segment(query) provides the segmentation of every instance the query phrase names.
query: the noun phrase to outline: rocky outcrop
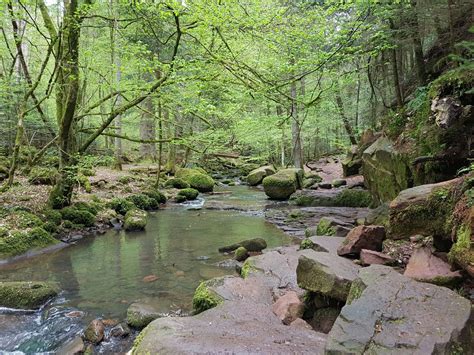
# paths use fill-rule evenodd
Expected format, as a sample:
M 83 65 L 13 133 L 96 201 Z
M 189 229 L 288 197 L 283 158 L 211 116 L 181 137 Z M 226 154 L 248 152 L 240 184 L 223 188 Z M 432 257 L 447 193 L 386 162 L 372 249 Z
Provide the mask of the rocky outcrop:
M 245 240 L 234 244 L 222 247 L 221 247 L 217 250 L 222 253 L 229 252 L 231 252 L 241 247 L 245 248 L 247 251 L 252 252 L 259 252 L 266 248 L 268 246 L 267 245 L 266 241 L 262 238 L 255 238 L 253 239 Z
M 377 251 L 382 251 L 382 244 L 386 234 L 384 226 L 357 226 L 349 232 L 344 241 L 338 249 L 338 255 L 342 256 L 353 255 L 358 256 L 362 249 L 367 249 Z
M 301 188 L 303 184 L 304 171 L 301 169 L 288 168 L 279 171 L 275 174 L 268 176 L 263 179 L 263 185 L 265 193 L 270 199 L 279 200 L 287 200 L 296 190 Z
M 175 177 L 183 180 L 189 184 L 193 188 L 201 192 L 212 192 L 214 187 L 215 182 L 203 169 L 197 168 L 192 169 L 190 168 L 181 168 L 176 171 Z
M 363 172 L 365 183 L 375 200 L 379 202 L 389 201 L 395 198 L 399 192 L 412 186 L 412 175 L 407 157 L 396 149 L 393 142 L 386 137 L 382 136 L 364 151 L 362 155 L 363 167 Z
M 404 275 L 419 281 L 427 282 L 440 285 L 452 285 L 460 281 L 462 276 L 459 271 L 451 271 L 451 265 L 432 254 L 431 248 L 423 247 L 415 250 L 408 262 Z
M 357 278 L 357 274 L 359 267 L 350 260 L 323 252 L 318 252 L 311 250 L 303 250 L 299 259 L 296 271 L 298 285 L 304 289 L 324 295 L 344 302 L 348 296 L 352 281 Z
M 276 171 L 274 167 L 270 165 L 266 165 L 253 170 L 247 175 L 247 183 L 251 186 L 255 186 L 261 183 L 265 177 L 272 175 L 276 173 Z
M 136 329 L 141 329 L 148 325 L 152 321 L 162 316 L 163 314 L 151 304 L 140 302 L 135 302 L 130 305 L 127 310 L 127 316 L 126 320 L 128 325 Z
M 372 130 L 368 129 L 362 133 L 358 145 L 353 145 L 350 149 L 345 159 L 341 162 L 343 170 L 343 176 L 347 177 L 360 174 L 362 166 L 362 154 L 380 135 L 379 133 L 375 134 Z
M 446 288 L 417 282 L 400 274 L 386 266 L 375 265 L 360 270 L 359 276 L 352 286 L 347 301 L 329 334 L 325 354 L 346 354 L 379 353 L 402 354 L 435 354 L 468 353 L 474 345 L 471 302 Z
M 21 309 L 35 309 L 39 308 L 49 300 L 57 295 L 59 291 L 57 284 L 49 282 L 38 282 L 36 281 L 32 282 L 24 281 L 22 282 L 0 282 L 0 307 L 5 307 Z

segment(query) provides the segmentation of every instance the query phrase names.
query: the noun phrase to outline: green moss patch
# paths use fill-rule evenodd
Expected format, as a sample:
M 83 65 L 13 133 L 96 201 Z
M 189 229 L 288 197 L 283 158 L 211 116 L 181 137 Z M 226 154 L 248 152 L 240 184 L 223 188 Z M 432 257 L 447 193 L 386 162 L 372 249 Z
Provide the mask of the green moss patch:
M 178 192 L 178 196 L 183 196 L 187 199 L 185 200 L 195 200 L 199 194 L 199 191 L 193 188 L 186 188 L 184 189 L 183 189 Z
M 29 178 L 29 182 L 36 185 L 54 185 L 57 180 L 58 176 L 58 172 L 56 169 L 52 168 L 35 167 L 30 171 Z
M 145 211 L 137 209 L 132 209 L 125 214 L 124 227 L 125 231 L 135 231 L 144 230 L 146 226 L 147 222 L 147 214 Z
M 200 192 L 212 192 L 214 187 L 214 180 L 210 176 L 206 174 L 204 170 L 198 168 L 192 169 L 187 168 L 177 169 L 175 176 L 187 182 L 190 186 Z
M 205 282 L 201 282 L 199 286 L 196 289 L 193 298 L 192 302 L 193 304 L 193 308 L 196 314 L 200 313 L 207 310 L 217 306 L 218 305 L 223 302 L 223 299 L 221 298 L 209 289 Z
M 56 284 L 47 282 L 0 282 L 0 306 L 5 307 L 21 309 L 36 309 L 40 307 L 50 299 L 55 296 L 56 296 L 59 290 Z
M 188 188 L 190 187 L 189 183 L 180 178 L 172 178 L 168 180 L 167 180 L 165 184 L 165 187 L 168 187 L 180 189 Z
M 21 231 L 15 230 L 0 238 L 0 257 L 3 258 L 19 255 L 24 253 L 31 249 L 43 248 L 49 245 L 57 243 L 57 240 L 53 238 L 49 232 L 40 227 L 36 227 Z
M 335 234 L 336 233 L 336 229 L 333 225 L 332 227 L 332 223 L 330 220 L 323 217 L 324 218 L 321 218 L 317 226 L 316 231 L 316 235 L 325 236 L 331 236 Z

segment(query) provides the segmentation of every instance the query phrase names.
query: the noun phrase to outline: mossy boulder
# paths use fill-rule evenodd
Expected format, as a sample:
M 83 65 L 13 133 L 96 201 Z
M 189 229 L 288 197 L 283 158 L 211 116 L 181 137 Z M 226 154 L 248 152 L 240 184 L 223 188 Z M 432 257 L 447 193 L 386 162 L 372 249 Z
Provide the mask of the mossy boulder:
M 234 253 L 234 259 L 241 262 L 247 259 L 249 255 L 247 249 L 244 247 L 240 247 L 236 249 Z
M 195 200 L 198 196 L 199 195 L 199 191 L 193 188 L 184 188 L 186 189 L 182 189 L 178 192 L 178 196 L 184 196 L 186 200 Z
M 190 187 L 189 183 L 180 178 L 169 178 L 165 183 L 165 187 L 167 187 L 181 189 L 189 188 Z
M 125 215 L 124 224 L 124 229 L 127 231 L 137 231 L 144 230 L 146 226 L 147 222 L 147 214 L 145 211 L 138 209 L 133 209 L 128 211 Z
M 93 344 L 98 344 L 104 339 L 105 333 L 105 326 L 102 320 L 100 319 L 94 319 L 88 326 L 85 330 L 84 333 L 83 338 L 87 341 Z
M 126 320 L 127 324 L 133 328 L 138 329 L 142 329 L 146 327 L 149 323 L 158 318 L 162 316 L 162 314 L 156 308 L 149 304 L 139 302 L 135 302 L 130 305 L 127 310 L 127 315 Z
M 131 201 L 124 198 L 122 198 L 116 197 L 118 198 L 114 198 L 107 203 L 108 207 L 114 210 L 121 215 L 124 215 L 129 211 L 136 208 L 135 204 Z
M 215 281 L 211 279 L 207 281 L 201 282 L 195 291 L 192 302 L 194 311 L 197 314 L 217 306 L 218 305 L 223 302 L 222 298 L 210 289 L 210 285 L 211 287 Z
M 29 282 L 25 281 L 23 282 L 0 282 L 0 306 L 19 309 L 38 309 L 50 299 L 56 296 L 59 291 L 58 287 L 55 283 L 34 281 Z
M 163 204 L 166 203 L 167 199 L 165 195 L 159 191 L 157 190 L 147 190 L 149 191 L 145 191 L 144 194 L 153 199 L 159 204 Z
M 223 253 L 226 252 L 231 252 L 241 247 L 245 248 L 247 251 L 252 252 L 259 252 L 266 248 L 268 246 L 267 245 L 266 241 L 262 238 L 255 238 L 253 239 L 245 240 L 238 243 L 237 243 L 219 248 L 218 250 Z
M 215 181 L 202 169 L 196 168 L 190 169 L 192 168 L 181 168 L 176 171 L 175 177 L 181 179 L 185 181 L 193 188 L 201 192 L 212 192 L 214 187 Z
M 58 176 L 58 172 L 56 169 L 52 168 L 35 167 L 30 171 L 29 175 L 29 179 L 28 179 L 31 184 L 40 185 L 53 185 L 56 183 Z
M 246 179 L 248 184 L 248 185 L 253 186 L 260 184 L 265 177 L 272 175 L 276 173 L 276 171 L 274 167 L 270 165 L 266 165 L 253 170 L 248 174 Z
M 263 179 L 263 185 L 265 193 L 270 199 L 281 200 L 287 200 L 295 191 L 303 186 L 303 179 L 304 173 L 302 169 L 288 168 L 290 169 L 284 169 L 279 171 L 275 174 L 268 176 Z
M 323 217 L 318 223 L 316 230 L 316 235 L 323 236 L 330 236 L 335 235 L 336 231 L 336 228 L 331 220 Z
M 182 195 L 176 195 L 174 199 L 175 202 L 178 203 L 182 203 L 187 201 L 187 200 L 186 196 Z
M 159 208 L 159 202 L 153 198 L 150 197 L 146 194 L 135 194 L 127 197 L 127 200 L 131 201 L 137 208 L 144 210 L 155 210 Z
M 0 258 L 5 258 L 22 254 L 32 249 L 36 249 L 43 248 L 58 242 L 55 238 L 52 237 L 50 233 L 41 227 L 35 227 L 20 231 L 18 230 L 9 231 L 7 234 L 0 237 Z
M 384 202 L 392 200 L 397 196 L 399 192 L 412 186 L 413 185 L 412 176 L 409 159 L 407 155 L 400 152 L 394 147 L 394 143 L 386 137 L 380 137 L 369 147 L 362 153 L 363 167 L 363 173 L 366 185 L 377 202 Z
M 94 225 L 95 219 L 95 215 L 91 212 L 83 208 L 72 205 L 74 206 L 64 207 L 60 212 L 64 220 L 67 220 L 77 225 L 90 226 Z

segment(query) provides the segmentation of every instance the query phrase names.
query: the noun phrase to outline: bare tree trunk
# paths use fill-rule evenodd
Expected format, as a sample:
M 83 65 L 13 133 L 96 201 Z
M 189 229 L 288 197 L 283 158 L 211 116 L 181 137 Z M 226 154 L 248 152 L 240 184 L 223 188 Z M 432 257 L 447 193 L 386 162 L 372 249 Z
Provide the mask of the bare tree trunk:
M 426 74 L 423 55 L 422 41 L 421 41 L 417 10 L 417 0 L 411 0 L 412 16 L 412 27 L 411 31 L 412 37 L 412 41 L 414 49 L 415 62 L 418 81 L 420 85 L 424 85 L 426 81 Z
M 399 73 L 398 72 L 398 67 L 397 52 L 395 47 L 389 50 L 391 58 L 392 73 L 393 79 L 393 85 L 396 97 L 398 107 L 402 107 L 403 105 L 403 97 L 400 85 Z M 389 19 L 390 28 L 392 31 L 394 37 L 395 34 L 395 27 L 394 23 L 392 19 Z
M 158 111 L 158 137 L 159 141 L 158 146 L 158 162 L 157 160 L 158 165 L 156 182 L 155 184 L 156 188 L 159 188 L 160 181 L 162 169 L 162 160 L 163 144 L 162 139 L 163 141 L 163 134 L 162 113 L 162 109 L 161 98 L 157 105 Z
M 150 141 L 156 139 L 156 130 L 155 109 L 152 97 L 149 97 L 144 100 L 145 112 L 142 113 L 140 123 L 140 138 L 145 141 Z M 156 143 L 142 143 L 140 146 L 140 153 L 141 159 L 151 159 L 152 161 L 156 161 Z
M 285 124 L 282 122 L 281 128 L 282 132 L 281 140 L 280 144 L 281 148 L 281 158 L 280 156 L 281 162 L 281 166 L 285 166 L 285 138 L 286 140 L 285 133 Z M 277 105 L 276 108 L 276 112 L 278 117 L 282 117 L 283 113 L 283 108 L 279 105 Z
M 300 133 L 301 131 L 300 123 L 298 119 L 297 94 L 297 82 L 293 81 L 290 88 L 291 106 L 290 112 L 291 124 L 292 136 L 293 158 L 293 163 L 296 168 L 303 168 L 303 158 Z
M 176 146 L 173 140 L 169 143 L 168 154 L 166 168 L 167 171 L 173 174 L 176 170 Z M 178 120 L 177 121 L 176 111 L 173 115 L 175 124 L 171 123 L 169 119 L 169 112 L 167 109 L 164 113 L 165 120 L 169 121 L 168 122 L 168 138 L 172 139 L 176 138 L 177 132 L 176 124 Z
M 342 118 L 344 127 L 349 137 L 350 141 L 352 145 L 356 145 L 357 143 L 352 126 L 344 111 L 344 107 L 343 103 L 339 90 L 337 90 L 336 93 L 336 101 L 341 118 Z
M 116 39 L 115 35 L 118 30 L 118 21 L 119 11 L 118 7 L 119 5 L 118 0 L 110 0 L 110 4 L 112 8 L 113 14 L 114 19 L 113 24 L 110 30 L 111 50 L 111 61 L 115 68 L 115 88 L 118 92 L 120 88 L 121 76 L 121 62 L 120 55 L 117 55 L 116 50 Z M 122 157 L 123 155 L 122 140 L 120 137 L 122 134 L 122 124 L 121 115 L 119 114 L 115 120 L 115 134 L 118 136 L 114 138 L 115 167 L 119 170 L 122 170 Z M 114 102 L 113 107 L 120 106 L 123 97 L 119 94 Z

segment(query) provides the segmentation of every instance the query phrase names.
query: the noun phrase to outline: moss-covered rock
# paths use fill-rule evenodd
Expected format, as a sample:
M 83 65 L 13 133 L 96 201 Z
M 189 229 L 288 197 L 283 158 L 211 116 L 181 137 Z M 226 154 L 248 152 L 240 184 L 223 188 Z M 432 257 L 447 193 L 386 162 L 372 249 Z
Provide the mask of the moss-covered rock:
M 67 220 L 77 225 L 90 226 L 94 225 L 95 219 L 95 215 L 86 209 L 82 207 L 76 207 L 75 205 L 63 208 L 60 212 L 64 220 Z
M 127 315 L 126 320 L 127 324 L 133 328 L 138 329 L 142 329 L 146 327 L 149 323 L 163 315 L 156 309 L 152 305 L 145 303 L 135 302 L 130 305 L 127 310 Z
M 358 189 L 344 189 L 336 196 L 334 205 L 340 207 L 369 207 L 372 203 L 372 197 L 369 191 Z
M 167 180 L 165 184 L 165 187 L 168 187 L 180 189 L 188 188 L 190 187 L 189 183 L 180 178 L 171 178 Z
M 126 199 L 130 201 L 138 208 L 146 211 L 149 210 L 155 210 L 159 208 L 159 202 L 145 194 L 133 194 L 135 195 L 128 196 Z
M 304 238 L 300 244 L 300 250 L 309 249 L 313 249 L 314 244 L 311 239 L 307 238 Z
M 276 171 L 274 167 L 270 165 L 266 165 L 253 170 L 248 174 L 246 179 L 248 184 L 251 186 L 254 186 L 260 184 L 265 177 L 275 174 Z
M 193 298 L 192 302 L 193 304 L 193 308 L 196 314 L 200 313 L 207 310 L 217 306 L 218 305 L 223 302 L 222 298 L 209 289 L 208 284 L 213 281 L 211 280 L 205 281 L 200 283 L 200 284 L 196 289 Z
M 118 198 L 114 198 L 107 203 L 108 207 L 114 210 L 118 213 L 122 215 L 124 215 L 129 211 L 136 208 L 135 204 L 131 201 L 124 198 L 122 198 L 116 197 Z
M 56 284 L 49 282 L 42 282 L 34 281 L 30 282 L 26 281 L 24 282 L 0 282 L 0 306 L 19 309 L 35 309 L 39 308 L 50 299 L 54 297 L 58 294 L 59 290 Z
M 336 232 L 336 228 L 337 227 L 333 226 L 332 221 L 328 219 L 323 217 L 318 223 L 316 230 L 316 235 L 325 236 L 331 236 L 335 234 Z
M 214 187 L 214 181 L 203 169 L 197 168 L 192 169 L 188 168 L 181 168 L 176 171 L 175 177 L 181 179 L 185 181 L 193 188 L 201 192 L 212 192 Z
M 34 227 L 34 228 L 18 231 L 19 230 L 10 231 L 7 235 L 0 238 L 0 258 L 5 258 L 22 254 L 32 249 L 44 248 L 45 247 L 57 243 L 57 240 L 52 237 L 51 234 L 41 227 Z
M 266 241 L 262 238 L 256 238 L 252 239 L 246 240 L 237 243 L 219 248 L 218 250 L 223 253 L 226 252 L 231 252 L 239 248 L 240 247 L 244 247 L 247 251 L 254 252 L 259 252 L 266 248 L 268 246 L 267 245 Z
M 450 261 L 458 265 L 468 272 L 472 278 L 474 275 L 474 207 L 472 205 L 468 210 L 462 224 L 457 227 L 456 240 L 448 255 Z
M 303 177 L 304 173 L 302 169 L 296 169 L 291 168 L 285 169 L 279 171 L 275 174 L 268 176 L 263 179 L 263 185 L 265 193 L 270 199 L 281 200 L 286 200 L 298 189 L 302 187 L 303 183 Z
M 147 222 L 147 214 L 145 211 L 137 209 L 133 209 L 128 211 L 125 215 L 124 224 L 124 229 L 127 231 L 137 231 L 144 230 L 146 226 Z
M 178 196 L 183 196 L 187 199 L 185 200 L 195 200 L 199 194 L 199 191 L 193 188 L 186 188 L 184 189 L 183 189 L 178 192 Z
M 174 199 L 175 202 L 178 203 L 182 203 L 187 201 L 187 200 L 186 196 L 182 195 L 176 195 Z
M 247 249 L 244 247 L 240 247 L 236 249 L 234 253 L 234 259 L 238 261 L 243 261 L 247 259 L 249 255 Z
M 29 175 L 29 179 L 28 179 L 30 183 L 38 185 L 53 185 L 56 183 L 58 176 L 58 171 L 53 168 L 35 167 L 30 171 Z
M 163 204 L 166 203 L 167 199 L 165 195 L 159 191 L 157 190 L 147 190 L 149 191 L 145 191 L 144 194 L 153 199 L 159 204 Z

